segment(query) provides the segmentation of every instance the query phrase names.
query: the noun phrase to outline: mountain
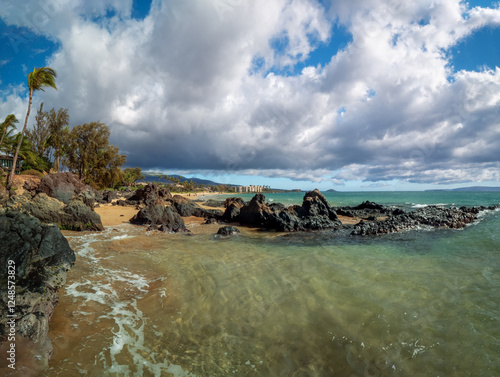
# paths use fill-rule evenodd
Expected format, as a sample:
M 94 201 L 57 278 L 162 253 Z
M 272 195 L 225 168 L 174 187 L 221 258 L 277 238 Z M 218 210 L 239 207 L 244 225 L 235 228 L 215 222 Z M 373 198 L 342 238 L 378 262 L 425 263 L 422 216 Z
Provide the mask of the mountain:
M 173 178 L 178 178 L 182 182 L 188 181 L 192 181 L 199 185 L 214 186 L 222 185 L 222 184 L 210 180 L 206 180 L 197 178 L 188 178 L 178 175 L 168 175 Z M 143 172 L 146 178 L 141 181 L 146 182 L 154 182 L 169 183 L 173 183 L 172 181 L 164 179 L 164 175 L 163 173 L 161 179 L 158 179 L 158 173 L 153 173 Z M 224 185 L 232 187 L 239 185 L 228 184 Z
M 500 187 L 495 187 L 475 186 L 470 186 L 472 187 L 467 187 L 451 189 L 442 189 L 424 190 L 427 191 L 456 191 L 460 192 L 473 191 L 477 192 L 496 191 L 500 191 Z

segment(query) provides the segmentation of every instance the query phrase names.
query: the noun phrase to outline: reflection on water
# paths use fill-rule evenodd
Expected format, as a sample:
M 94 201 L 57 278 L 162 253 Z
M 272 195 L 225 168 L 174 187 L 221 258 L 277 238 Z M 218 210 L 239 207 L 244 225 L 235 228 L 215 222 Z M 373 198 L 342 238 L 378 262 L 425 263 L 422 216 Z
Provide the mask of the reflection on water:
M 498 222 L 493 220 L 459 232 L 415 232 L 381 238 L 332 240 L 327 237 L 274 237 L 267 235 L 247 234 L 233 239 L 215 240 L 208 234 L 194 236 L 154 234 L 146 235 L 142 229 L 124 226 L 95 235 L 72 234 L 69 241 L 79 256 L 53 318 L 50 333 L 55 349 L 48 376 L 400 376 L 499 375 L 500 318 L 498 304 L 500 252 L 496 238 Z

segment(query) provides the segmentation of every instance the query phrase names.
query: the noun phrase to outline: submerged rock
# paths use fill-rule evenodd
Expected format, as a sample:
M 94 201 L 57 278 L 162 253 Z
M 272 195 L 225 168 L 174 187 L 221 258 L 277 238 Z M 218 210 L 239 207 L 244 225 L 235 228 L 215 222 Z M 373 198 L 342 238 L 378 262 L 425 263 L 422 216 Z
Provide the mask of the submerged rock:
M 27 339 L 31 342 L 36 343 L 41 351 L 41 364 L 46 367 L 52 352 L 52 345 L 48 336 L 49 322 L 58 301 L 58 289 L 66 283 L 66 274 L 75 261 L 75 254 L 64 237 L 56 226 L 43 224 L 40 220 L 27 214 L 11 210 L 1 210 L 0 215 L 0 275 L 6 278 L 9 274 L 9 266 L 15 266 L 15 314 L 17 318 L 15 322 L 16 335 Z M 5 280 L 5 289 L 1 289 L 0 300 L 0 339 L 5 340 L 8 316 L 8 300 L 7 283 Z

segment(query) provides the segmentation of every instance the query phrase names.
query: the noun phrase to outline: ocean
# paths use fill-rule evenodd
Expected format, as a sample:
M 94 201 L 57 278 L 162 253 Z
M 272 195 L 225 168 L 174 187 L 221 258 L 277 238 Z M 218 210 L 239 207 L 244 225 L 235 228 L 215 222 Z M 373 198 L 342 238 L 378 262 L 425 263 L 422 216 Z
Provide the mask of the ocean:
M 240 236 L 224 239 L 214 238 L 215 228 L 197 228 L 193 235 L 148 233 L 145 229 L 126 224 L 109 228 L 99 233 L 65 233 L 77 257 L 51 322 L 50 336 L 55 350 L 48 369 L 43 376 L 207 376 L 338 376 L 342 377 L 393 376 L 500 376 L 500 211 L 484 212 L 477 222 L 461 230 L 419 230 L 374 237 L 333 237 L 327 233 L 284 234 L 243 229 Z M 356 205 L 366 200 L 408 209 L 431 205 L 492 205 L 500 203 L 500 192 L 333 192 L 325 195 L 332 206 Z M 303 193 L 266 194 L 268 200 L 290 204 L 301 204 Z M 239 195 L 249 199 L 253 195 Z

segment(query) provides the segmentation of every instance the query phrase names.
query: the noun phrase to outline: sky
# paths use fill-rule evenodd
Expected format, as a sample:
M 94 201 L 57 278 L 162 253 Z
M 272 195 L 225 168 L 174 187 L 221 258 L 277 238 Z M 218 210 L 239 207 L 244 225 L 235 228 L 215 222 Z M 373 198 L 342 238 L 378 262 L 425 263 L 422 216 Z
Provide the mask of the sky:
M 414 190 L 471 186 L 500 186 L 500 7 L 495 1 L 421 0 L 412 2 L 398 0 L 126 0 L 3 0 L 0 12 L 0 119 L 12 113 L 24 121 L 28 104 L 27 75 L 35 67 L 48 66 L 57 70 L 57 91 L 50 89 L 34 95 L 33 111 L 44 101 L 44 109 L 68 108 L 71 127 L 100 120 L 111 128 L 111 142 L 127 155 L 127 166 L 236 184 L 258 184 L 281 188 L 356 190 Z

